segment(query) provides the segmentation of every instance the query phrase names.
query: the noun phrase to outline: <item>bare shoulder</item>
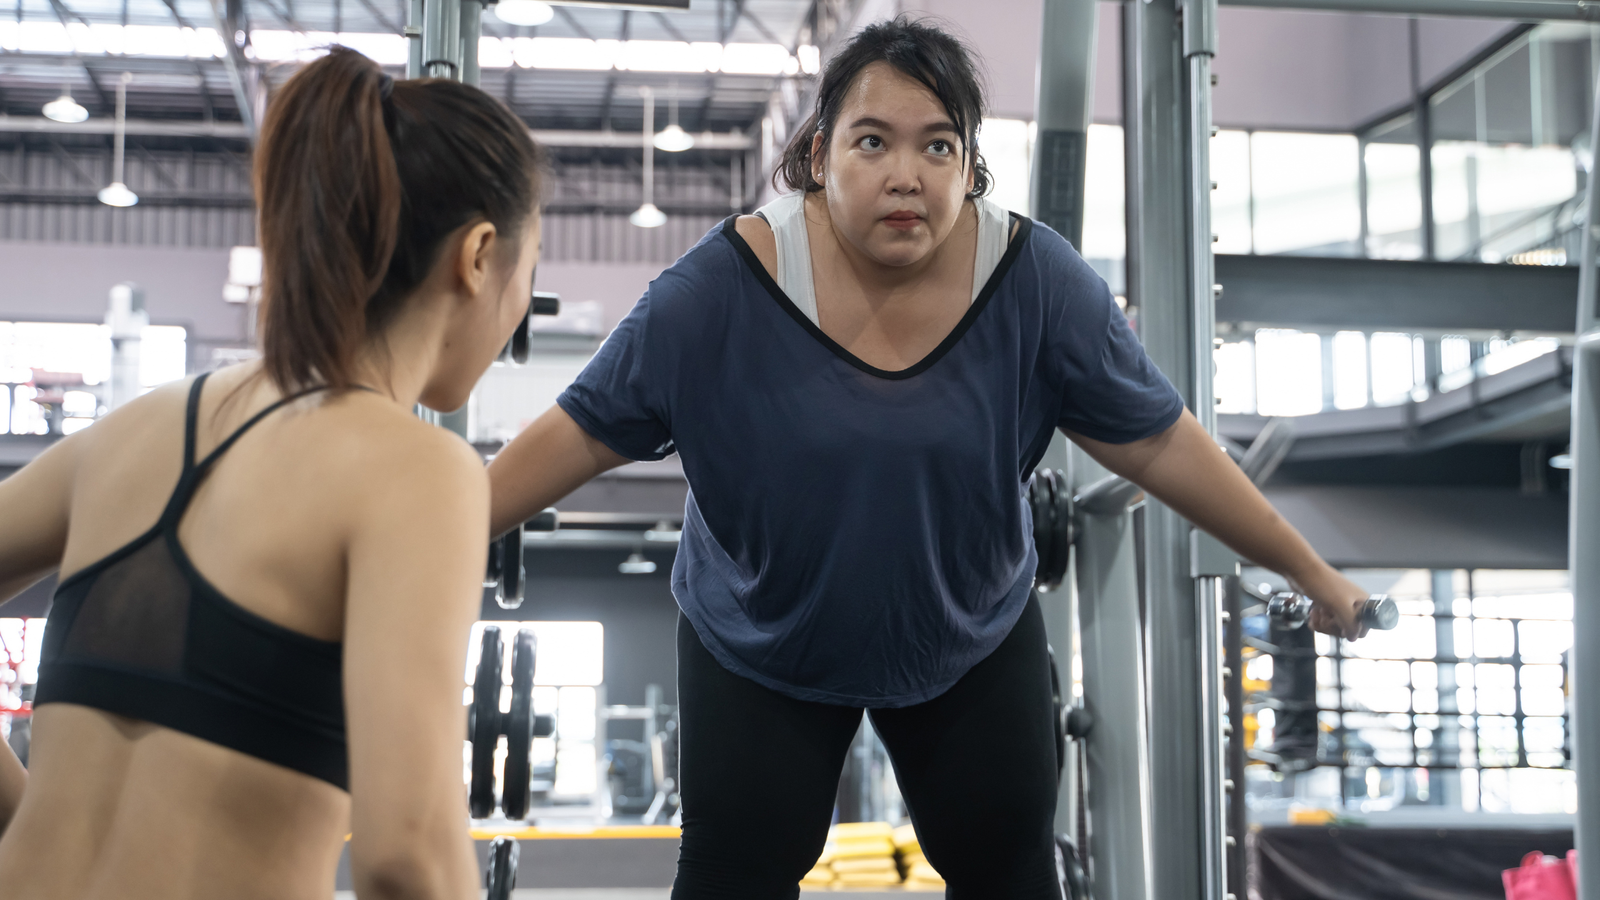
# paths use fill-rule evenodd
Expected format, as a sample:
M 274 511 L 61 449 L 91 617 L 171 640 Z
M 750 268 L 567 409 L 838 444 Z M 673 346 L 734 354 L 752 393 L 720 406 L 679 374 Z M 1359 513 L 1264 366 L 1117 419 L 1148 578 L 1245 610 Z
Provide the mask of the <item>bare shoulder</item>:
M 331 437 L 342 463 L 343 474 L 357 483 L 380 488 L 390 488 L 399 480 L 425 493 L 428 483 L 445 482 L 455 487 L 485 479 L 483 461 L 474 448 L 452 432 L 427 423 L 381 398 L 353 393 L 332 402 L 344 406 L 341 425 Z
M 735 223 L 735 229 L 750 247 L 769 274 L 776 278 L 776 242 L 774 234 L 769 224 L 764 218 L 754 215 L 744 215 L 738 217 Z

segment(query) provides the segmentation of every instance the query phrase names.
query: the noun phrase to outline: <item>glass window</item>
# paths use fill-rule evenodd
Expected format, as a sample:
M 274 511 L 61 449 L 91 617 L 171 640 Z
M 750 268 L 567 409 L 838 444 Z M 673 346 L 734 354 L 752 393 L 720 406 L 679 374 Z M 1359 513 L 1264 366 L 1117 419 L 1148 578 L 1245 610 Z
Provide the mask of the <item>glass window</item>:
M 1213 249 L 1216 253 L 1247 254 L 1255 252 L 1253 237 L 1251 162 L 1251 140 L 1248 132 L 1234 130 L 1220 130 L 1210 141 L 1210 173 L 1216 187 L 1211 194 L 1212 231 L 1218 237 Z
M 1565 571 L 1496 571 L 1371 570 L 1348 573 L 1366 588 L 1387 592 L 1401 607 L 1400 627 L 1352 643 L 1316 636 L 1317 769 L 1284 778 L 1291 783 L 1277 795 L 1283 802 L 1318 803 L 1372 811 L 1398 806 L 1445 803 L 1460 809 L 1513 813 L 1572 813 L 1576 807 L 1575 781 L 1564 751 L 1568 744 L 1565 654 L 1572 648 L 1571 599 Z M 1254 748 L 1272 754 L 1275 741 L 1297 739 L 1286 728 L 1306 729 L 1273 713 L 1273 732 L 1262 728 L 1258 712 Z M 1274 672 L 1247 648 L 1245 691 L 1259 691 Z
M 1352 409 L 1364 407 L 1368 402 L 1367 336 L 1361 332 L 1346 331 L 1336 333 L 1333 338 L 1334 406 L 1338 409 Z
M 1322 411 L 1322 395 L 1321 340 L 1318 335 L 1287 329 L 1261 329 L 1256 332 L 1256 397 L 1257 413 L 1264 416 L 1300 416 Z
M 1121 260 L 1126 257 L 1125 176 L 1124 141 L 1121 126 L 1090 125 L 1087 139 L 1084 229 L 1082 255 L 1089 260 Z M 1114 291 L 1119 286 L 1113 282 Z
M 1033 123 L 1019 119 L 985 118 L 979 131 L 979 144 L 983 158 L 990 173 L 993 187 L 988 197 L 1004 208 L 1024 214 L 1030 214 L 1030 171 L 1035 129 Z
M 1367 256 L 1380 259 L 1416 259 L 1422 256 L 1419 150 L 1414 143 L 1370 142 L 1365 145 L 1363 156 L 1366 170 Z
M 1357 256 L 1360 229 L 1358 141 L 1351 135 L 1256 132 L 1250 136 L 1249 166 L 1254 215 L 1253 224 L 1255 253 L 1269 254 L 1295 252 L 1310 255 Z

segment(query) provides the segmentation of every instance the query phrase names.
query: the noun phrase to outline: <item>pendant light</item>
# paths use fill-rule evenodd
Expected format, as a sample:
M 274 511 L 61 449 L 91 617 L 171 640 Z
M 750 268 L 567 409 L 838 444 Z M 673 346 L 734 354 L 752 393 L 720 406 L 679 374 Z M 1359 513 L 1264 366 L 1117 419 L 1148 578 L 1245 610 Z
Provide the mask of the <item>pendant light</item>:
M 45 104 L 42 109 L 43 115 L 51 120 L 64 123 L 79 123 L 85 121 L 89 115 L 88 110 L 72 98 L 69 86 L 63 84 L 63 92 L 58 98 Z
M 643 149 L 643 204 L 629 216 L 630 223 L 637 227 L 646 228 L 656 228 L 666 223 L 667 215 L 653 204 L 653 160 L 654 146 L 652 140 L 654 132 L 654 92 L 649 86 L 643 86 L 638 90 L 645 101 L 642 141 Z
M 622 574 L 650 574 L 655 572 L 657 568 L 656 563 L 644 557 L 642 553 L 636 550 L 628 556 L 626 560 L 618 565 L 618 571 Z
M 501 0 L 494 7 L 496 17 L 508 24 L 520 26 L 538 26 L 549 22 L 554 16 L 554 10 L 551 5 L 540 0 Z
M 692 148 L 695 144 L 695 139 L 681 127 L 678 121 L 678 99 L 676 93 L 676 87 L 674 84 L 674 93 L 669 99 L 669 126 L 654 137 L 653 142 L 657 149 L 667 152 L 682 152 Z
M 114 136 L 113 179 L 112 183 L 98 193 L 99 201 L 111 207 L 131 207 L 138 203 L 138 196 L 124 184 L 124 153 L 126 118 L 126 93 L 127 85 L 132 79 L 131 73 L 124 72 L 118 84 Z

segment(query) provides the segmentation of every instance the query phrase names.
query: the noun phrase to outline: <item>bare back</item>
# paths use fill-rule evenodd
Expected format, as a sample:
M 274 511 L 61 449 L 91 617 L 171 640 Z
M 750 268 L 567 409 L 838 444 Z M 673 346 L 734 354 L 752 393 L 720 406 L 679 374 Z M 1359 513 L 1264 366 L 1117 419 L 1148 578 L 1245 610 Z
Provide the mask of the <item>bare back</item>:
M 112 898 L 327 898 L 351 819 L 351 795 L 324 781 L 171 729 L 77 705 L 54 702 L 36 710 L 29 786 L 17 815 L 0 843 L 0 883 L 17 896 L 65 900 Z M 350 547 L 361 538 L 362 516 L 388 477 L 384 447 L 437 441 L 433 431 L 375 396 L 354 392 L 338 396 L 312 395 L 274 413 L 245 434 L 207 474 L 178 527 L 178 540 L 202 577 L 244 610 L 292 631 L 325 641 L 346 640 Z M 186 383 L 156 390 L 72 438 L 70 493 L 60 572 L 65 577 L 96 562 L 148 531 L 160 516 L 182 471 Z M 204 455 L 280 394 L 263 378 L 249 376 L 253 367 L 236 367 L 214 374 L 200 396 L 196 456 Z M 441 606 L 443 619 L 464 617 Z

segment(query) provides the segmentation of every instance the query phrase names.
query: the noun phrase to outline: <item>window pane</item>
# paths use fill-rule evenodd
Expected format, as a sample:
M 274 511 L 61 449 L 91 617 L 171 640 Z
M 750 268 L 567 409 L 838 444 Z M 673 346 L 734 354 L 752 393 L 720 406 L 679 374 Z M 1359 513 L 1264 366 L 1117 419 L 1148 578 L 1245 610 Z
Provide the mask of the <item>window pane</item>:
M 1234 341 L 1220 344 L 1214 352 L 1215 370 L 1213 381 L 1213 389 L 1217 402 L 1216 411 L 1221 414 L 1241 414 L 1254 413 L 1256 409 L 1254 386 L 1255 382 L 1255 344 L 1250 341 Z
M 1254 252 L 1251 233 L 1251 207 L 1250 135 L 1244 131 L 1220 130 L 1210 143 L 1210 173 L 1216 188 L 1211 193 L 1212 231 L 1218 237 L 1213 247 L 1216 253 L 1245 254 Z
M 1337 409 L 1352 409 L 1366 406 L 1368 399 L 1368 373 L 1366 336 L 1360 332 L 1338 332 L 1333 339 L 1334 404 Z
M 1393 143 L 1368 143 L 1365 149 L 1367 185 L 1368 241 L 1367 253 L 1370 257 L 1386 259 L 1416 259 L 1422 256 L 1421 235 L 1420 154 L 1415 144 Z
M 1415 384 L 1414 346 L 1410 335 L 1379 332 L 1371 336 L 1372 389 L 1375 405 L 1391 405 L 1402 402 L 1408 397 Z
M 1255 204 L 1254 241 L 1255 251 L 1263 254 L 1297 252 L 1311 255 L 1356 256 L 1360 225 L 1358 182 L 1358 142 L 1354 136 L 1265 132 L 1251 134 L 1250 163 Z
M 1321 361 L 1321 342 L 1319 336 L 1288 329 L 1263 329 L 1256 332 L 1257 413 L 1266 416 L 1297 416 L 1320 412 L 1322 408 Z

